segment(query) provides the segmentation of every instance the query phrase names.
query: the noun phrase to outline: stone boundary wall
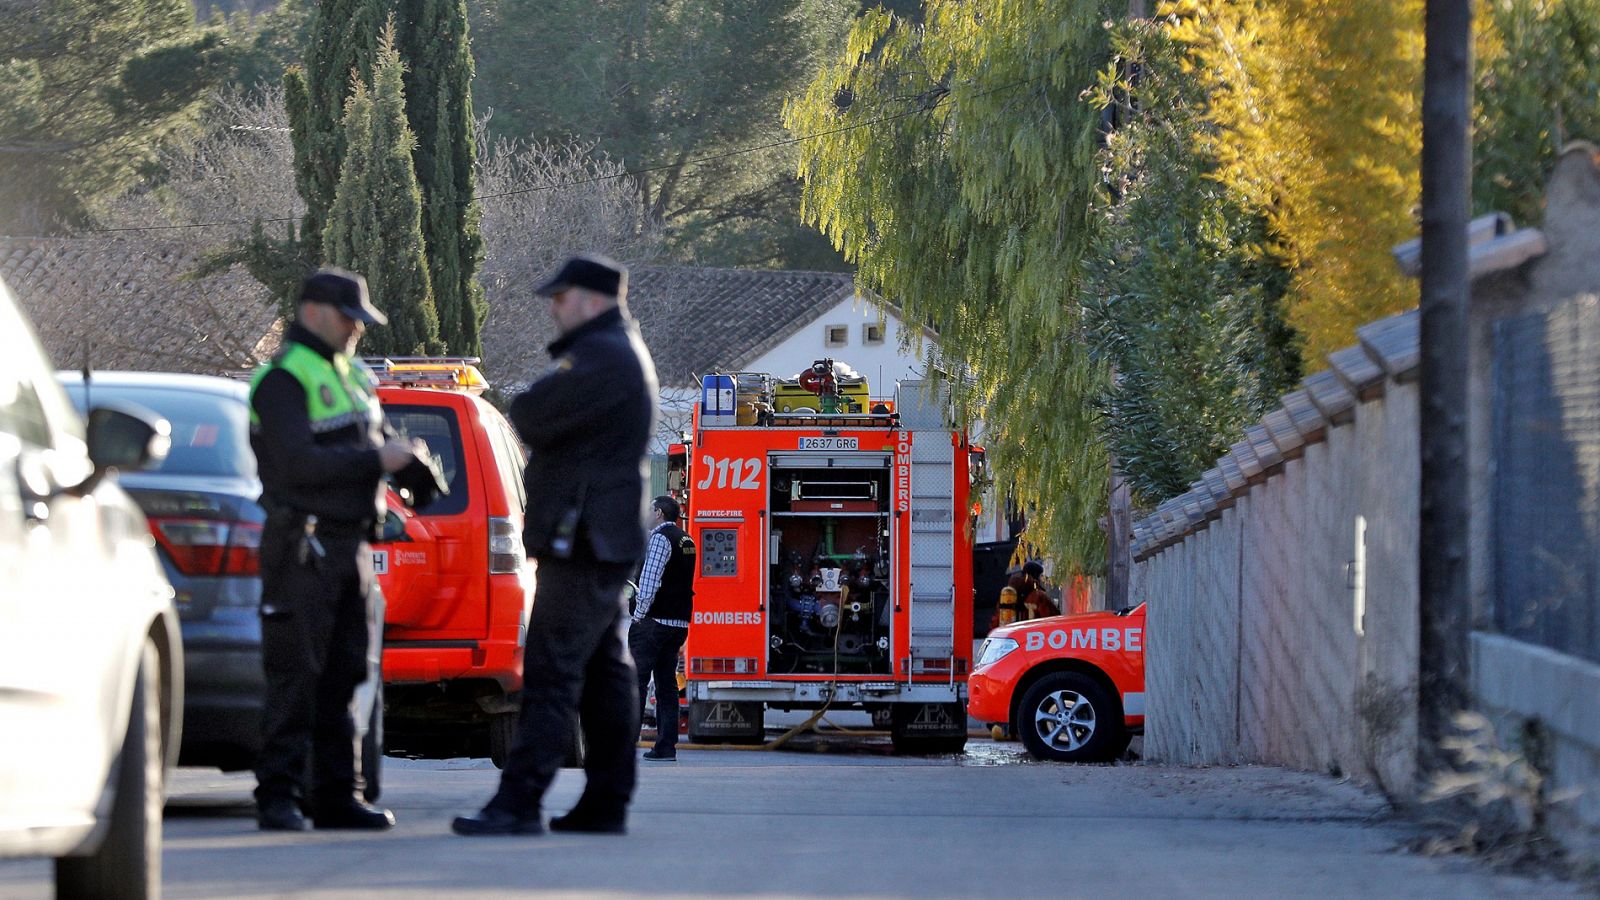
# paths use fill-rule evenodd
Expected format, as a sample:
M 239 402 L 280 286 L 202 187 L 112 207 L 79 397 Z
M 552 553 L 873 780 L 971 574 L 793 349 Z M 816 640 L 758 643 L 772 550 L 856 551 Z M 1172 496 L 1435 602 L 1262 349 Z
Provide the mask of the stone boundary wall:
M 1181 764 L 1267 763 L 1352 777 L 1404 795 L 1415 781 L 1417 644 L 1417 314 L 1413 311 L 1362 328 L 1360 345 L 1331 355 L 1330 368 L 1310 377 L 1195 484 L 1191 491 L 1166 503 L 1135 525 L 1134 597 L 1148 601 L 1146 758 Z
M 1148 602 L 1146 757 L 1179 764 L 1269 763 L 1354 777 L 1403 800 L 1416 797 L 1419 489 L 1417 311 L 1362 327 L 1358 345 L 1330 355 L 1328 369 L 1306 379 L 1185 493 L 1134 524 L 1133 597 Z M 1519 583 L 1496 586 L 1495 486 L 1495 324 L 1514 316 L 1597 302 L 1600 277 L 1600 146 L 1576 141 L 1564 150 L 1550 179 L 1542 228 L 1513 231 L 1503 215 L 1473 221 L 1469 406 L 1468 410 L 1472 619 L 1470 685 L 1474 706 L 1495 724 L 1500 746 L 1529 760 L 1544 773 L 1549 830 L 1583 857 L 1600 856 L 1600 664 L 1497 633 L 1496 610 L 1518 600 Z M 1416 259 L 1416 245 L 1395 248 L 1403 268 Z M 1582 429 L 1572 439 L 1589 448 L 1595 435 Z M 1594 502 L 1591 479 L 1582 502 Z

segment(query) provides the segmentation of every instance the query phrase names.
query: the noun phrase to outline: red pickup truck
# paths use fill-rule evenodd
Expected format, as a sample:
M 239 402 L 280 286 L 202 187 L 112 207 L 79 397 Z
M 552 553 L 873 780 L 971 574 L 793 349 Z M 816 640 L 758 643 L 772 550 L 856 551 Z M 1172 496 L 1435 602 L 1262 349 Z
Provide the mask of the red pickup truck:
M 533 575 L 522 544 L 525 451 L 508 421 L 480 395 L 487 386 L 471 358 L 368 359 L 379 381 L 378 397 L 391 424 L 404 436 L 423 439 L 439 462 L 451 490 L 429 505 L 411 512 L 393 497 L 382 537 L 374 546 L 374 565 L 387 602 L 384 630 L 385 725 L 392 737 L 410 734 L 460 734 L 463 726 L 486 734 L 490 758 L 502 765 L 515 727 L 523 672 L 522 653 L 533 596 Z
M 977 663 L 969 679 L 968 715 L 985 723 L 1005 725 L 1037 759 L 1073 762 L 1111 761 L 1122 755 L 1133 734 L 1142 732 L 1145 712 L 1144 674 L 1145 604 L 1113 612 L 1095 612 L 1031 620 L 992 631 L 980 647 Z

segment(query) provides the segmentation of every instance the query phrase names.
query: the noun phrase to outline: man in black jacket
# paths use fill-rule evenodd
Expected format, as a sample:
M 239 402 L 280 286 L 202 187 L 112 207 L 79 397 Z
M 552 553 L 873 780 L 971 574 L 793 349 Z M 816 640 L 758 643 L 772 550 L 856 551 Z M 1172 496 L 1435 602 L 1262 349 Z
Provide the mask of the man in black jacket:
M 525 549 L 535 560 L 536 591 L 524 654 L 524 681 L 519 725 L 494 798 L 476 815 L 456 817 L 452 829 L 462 835 L 542 833 L 540 802 L 574 740 L 574 725 L 582 721 L 587 784 L 575 808 L 549 823 L 557 831 L 623 833 L 635 779 L 639 708 L 634 666 L 626 646 L 627 608 L 623 586 L 644 552 L 646 448 L 655 426 L 657 383 L 653 364 L 636 326 L 625 310 L 626 271 L 603 256 L 573 257 L 536 292 L 548 297 L 560 337 L 549 346 L 552 367 L 511 403 L 510 418 L 528 449 Z
M 251 444 L 257 459 L 266 519 L 260 543 L 262 652 L 265 681 L 262 713 L 264 745 L 256 763 L 258 823 L 263 830 L 302 830 L 309 827 L 300 808 L 307 805 L 317 828 L 383 829 L 394 825 L 391 813 L 364 803 L 357 771 L 360 752 L 351 701 L 356 688 L 368 677 L 368 640 L 373 627 L 373 573 L 368 536 L 385 511 L 383 477 L 416 466 L 428 455 L 424 447 L 397 439 L 384 421 L 371 373 L 350 357 L 367 323 L 385 324 L 386 318 L 368 300 L 364 278 L 341 270 L 325 268 L 305 280 L 295 321 L 287 328 L 280 351 L 256 372 L 251 385 Z
M 642 711 L 649 680 L 655 678 L 657 735 L 654 746 L 641 757 L 651 761 L 675 761 L 679 714 L 676 664 L 679 651 L 685 643 L 692 613 L 694 568 L 697 556 L 693 539 L 679 526 L 681 507 L 670 495 L 656 497 L 651 504 L 655 525 L 649 536 L 644 563 L 640 574 L 638 600 L 629 634 L 629 646 L 637 668 Z

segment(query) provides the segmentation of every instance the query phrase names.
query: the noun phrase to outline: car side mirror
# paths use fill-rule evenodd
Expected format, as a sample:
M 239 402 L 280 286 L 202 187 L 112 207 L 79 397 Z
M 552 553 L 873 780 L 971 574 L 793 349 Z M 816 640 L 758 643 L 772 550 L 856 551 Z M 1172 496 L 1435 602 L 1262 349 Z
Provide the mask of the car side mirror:
M 134 404 L 120 402 L 97 407 L 89 412 L 86 435 L 89 458 L 94 468 L 89 478 L 74 490 L 80 493 L 88 492 L 111 469 L 137 470 L 157 465 L 165 459 L 171 445 L 171 425 L 167 419 L 149 410 Z
M 156 465 L 165 459 L 171 445 L 171 426 L 169 421 L 148 409 L 127 403 L 116 403 L 97 407 L 89 412 L 87 427 L 87 441 L 89 457 L 96 469 L 141 469 Z

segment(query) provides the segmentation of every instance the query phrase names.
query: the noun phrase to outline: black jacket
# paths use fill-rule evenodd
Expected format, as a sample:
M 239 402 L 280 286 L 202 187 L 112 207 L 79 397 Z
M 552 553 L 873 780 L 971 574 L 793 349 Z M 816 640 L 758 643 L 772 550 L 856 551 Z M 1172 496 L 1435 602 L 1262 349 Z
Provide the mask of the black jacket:
M 672 549 L 662 573 L 660 584 L 647 612 L 647 617 L 659 620 L 691 620 L 693 604 L 693 581 L 697 559 L 696 546 L 687 533 L 675 524 L 667 523 L 658 530 L 668 542 Z
M 354 423 L 324 433 L 312 433 L 305 391 L 293 374 L 278 368 L 266 374 L 254 390 L 251 403 L 259 421 L 249 436 L 263 488 L 262 504 L 270 513 L 281 508 L 300 514 L 314 514 L 329 528 L 367 531 L 384 512 L 383 472 L 379 451 L 388 432 L 385 420 Z M 298 323 L 290 324 L 283 341 L 301 344 L 331 360 L 334 350 Z
M 548 345 L 553 366 L 512 402 L 509 417 L 531 454 L 526 470 L 527 502 L 524 541 L 528 554 L 537 557 L 552 553 L 551 542 L 561 521 L 572 509 L 577 511 L 577 544 L 573 554 L 610 562 L 636 563 L 643 557 L 647 514 L 645 490 L 649 475 L 645 452 L 655 426 L 658 390 L 654 365 L 633 321 L 618 309 L 605 312 Z

